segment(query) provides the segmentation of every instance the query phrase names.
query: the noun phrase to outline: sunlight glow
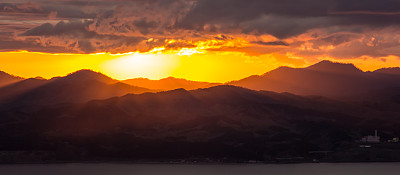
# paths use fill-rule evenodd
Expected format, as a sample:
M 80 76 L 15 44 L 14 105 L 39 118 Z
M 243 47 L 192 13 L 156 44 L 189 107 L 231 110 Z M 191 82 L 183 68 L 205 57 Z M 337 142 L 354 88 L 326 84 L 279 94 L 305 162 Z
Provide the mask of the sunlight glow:
M 327 56 L 313 57 L 307 58 L 303 55 L 299 55 L 294 52 L 271 52 L 268 48 L 272 46 L 256 48 L 248 39 L 237 37 L 235 38 L 223 35 L 209 38 L 211 39 L 197 40 L 166 39 L 163 41 L 157 41 L 165 44 L 142 51 L 136 51 L 121 53 L 115 53 L 105 52 L 85 54 L 69 53 L 48 53 L 21 51 L 5 52 L 0 52 L 0 70 L 9 73 L 27 78 L 39 76 L 46 78 L 51 78 L 57 76 L 64 76 L 72 72 L 82 69 L 89 69 L 101 72 L 113 78 L 121 80 L 141 77 L 152 79 L 159 79 L 172 76 L 173 77 L 197 81 L 205 81 L 222 83 L 247 77 L 253 75 L 259 75 L 271 70 L 280 66 L 300 67 L 304 67 L 326 59 L 335 61 L 337 59 Z M 365 71 L 374 70 L 383 67 L 392 67 L 399 64 L 399 57 L 395 56 L 383 57 L 379 59 L 363 56 L 362 59 L 358 58 L 342 60 L 340 62 L 350 62 Z M 317 49 L 306 42 L 305 44 L 299 46 L 297 49 L 302 50 Z M 317 48 L 319 50 L 327 51 L 332 50 L 334 46 L 329 45 Z M 148 42 L 154 41 L 149 39 Z
M 100 66 L 104 73 L 113 77 L 117 77 L 119 79 L 126 79 L 140 77 L 144 77 L 152 79 L 158 79 L 163 78 L 169 76 L 174 69 L 179 66 L 179 60 L 172 55 L 166 54 L 139 53 L 133 53 L 133 54 L 125 56 L 115 59 L 107 61 L 100 65 Z
M 178 53 L 179 56 L 190 56 L 196 53 L 204 53 L 204 51 L 199 51 L 193 48 L 182 48 Z

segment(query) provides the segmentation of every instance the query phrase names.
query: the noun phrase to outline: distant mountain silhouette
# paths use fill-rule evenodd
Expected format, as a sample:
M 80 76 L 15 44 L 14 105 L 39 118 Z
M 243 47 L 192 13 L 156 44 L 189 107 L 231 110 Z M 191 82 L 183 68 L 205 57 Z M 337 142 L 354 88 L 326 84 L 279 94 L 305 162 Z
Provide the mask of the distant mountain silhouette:
M 400 75 L 400 68 L 398 67 L 393 67 L 391 68 L 382 68 L 374 71 L 374 73 L 390 74 L 395 75 Z
M 352 64 L 340 63 L 333 62 L 326 60 L 324 60 L 320 62 L 305 68 L 306 69 L 321 72 L 327 72 L 337 74 L 343 74 L 347 75 L 352 74 L 358 74 L 363 73 L 363 72 Z
M 28 92 L 33 89 L 37 88 L 47 83 L 49 81 L 44 79 L 29 78 L 3 87 L 0 87 L 0 91 L 4 93 L 0 93 L 0 103 L 5 103 L 14 100 L 19 97 L 19 96 Z
M 57 110 L 42 111 L 38 116 L 46 116 L 61 117 L 67 115 L 71 117 L 54 120 L 47 124 L 46 129 L 59 129 L 67 135 L 94 135 L 106 132 L 115 132 L 115 128 L 121 129 L 125 127 L 136 130 L 146 130 L 145 134 L 149 134 L 158 137 L 165 134 L 171 134 L 182 130 L 181 135 L 192 139 L 190 135 L 201 131 L 210 132 L 207 138 L 220 134 L 207 130 L 211 127 L 219 127 L 242 130 L 250 129 L 255 130 L 274 126 L 278 127 L 291 125 L 291 122 L 312 120 L 313 121 L 335 121 L 344 124 L 352 120 L 360 121 L 374 116 L 364 114 L 363 119 L 355 114 L 369 109 L 323 98 L 304 97 L 291 94 L 285 94 L 263 91 L 259 92 L 239 87 L 222 85 L 209 88 L 189 91 L 181 89 L 156 93 L 132 94 L 110 99 L 90 101 L 84 104 L 79 104 L 74 107 L 66 106 Z M 163 128 L 168 128 L 170 133 L 165 133 Z M 44 123 L 51 121 L 41 117 Z M 339 107 L 341 112 L 336 112 Z
M 216 83 L 211 83 L 205 82 L 191 81 L 183 79 L 169 77 L 164 79 L 156 80 L 152 80 L 145 78 L 140 78 L 130 79 L 122 81 L 124 83 L 132 85 L 146 88 L 150 89 L 163 90 L 171 90 L 181 88 L 188 90 L 191 90 L 201 88 L 205 88 L 218 85 L 220 84 Z
M 87 69 L 83 69 L 75 72 L 71 73 L 64 77 L 62 77 L 62 81 L 72 81 L 76 82 L 87 81 L 97 80 L 96 81 L 108 84 L 117 83 L 118 81 L 119 80 L 115 80 L 101 73 L 92 71 L 92 70 Z
M 0 87 L 10 84 L 15 83 L 15 82 L 23 80 L 23 78 L 11 75 L 2 71 L 0 71 Z
M 50 160 L 141 160 L 145 159 L 164 160 L 179 158 L 186 159 L 201 157 L 209 159 L 250 160 L 272 161 L 280 157 L 313 157 L 307 152 L 315 150 L 332 150 L 336 160 L 376 160 L 361 150 L 355 140 L 376 128 L 388 138 L 400 134 L 399 125 L 400 104 L 391 111 L 369 104 L 344 102 L 317 96 L 299 96 L 294 94 L 252 90 L 239 87 L 224 85 L 188 91 L 183 89 L 154 93 L 132 94 L 101 100 L 95 100 L 79 103 L 55 103 L 35 108 L 34 104 L 20 108 L 9 108 L 0 111 L 0 139 L 4 141 L 0 146 L 0 150 L 37 150 L 49 152 Z M 397 160 L 395 155 L 382 155 L 378 160 Z M 357 157 L 362 153 L 363 157 Z
M 153 90 L 125 84 L 111 78 L 100 73 L 89 70 L 81 70 L 62 77 L 57 77 L 49 80 L 37 79 L 29 79 L 0 88 L 0 91 L 6 95 L 0 95 L 0 102 L 7 103 L 11 103 L 15 105 L 28 104 L 33 104 L 37 105 L 44 104 L 51 104 L 71 102 L 84 102 L 89 100 L 110 98 L 111 97 L 124 95 L 130 93 L 137 93 L 150 92 Z
M 207 161 L 214 159 L 218 160 L 236 162 L 251 160 L 274 162 L 286 157 L 304 157 L 304 162 L 316 158 L 309 152 L 324 150 L 330 151 L 328 161 L 400 161 L 400 147 L 395 145 L 385 147 L 385 143 L 366 152 L 357 141 L 377 128 L 383 141 L 400 135 L 400 90 L 398 68 L 381 69 L 373 72 L 363 72 L 353 65 L 324 61 L 305 68 L 297 68 L 281 67 L 260 76 L 253 76 L 229 84 L 244 86 L 222 85 L 171 78 L 159 80 L 137 79 L 120 82 L 100 73 L 89 70 L 81 70 L 62 77 L 57 77 L 47 80 L 39 77 L 22 80 L 0 87 L 0 141 L 0 162 L 27 162 L 60 161 L 118 161 L 122 160 L 135 161 L 151 160 L 164 161 L 179 159 L 188 160 L 202 158 Z M 158 89 L 154 90 L 126 84 L 127 81 Z M 168 91 L 159 89 L 175 89 Z M 198 88 L 204 86 L 208 88 Z
M 257 90 L 264 90 L 280 92 L 288 92 L 303 95 L 319 95 L 331 97 L 338 97 L 351 95 L 359 93 L 387 87 L 395 87 L 400 86 L 400 74 L 393 73 L 395 69 L 385 70 L 380 70 L 373 72 L 363 72 L 351 64 L 336 63 L 329 61 L 323 61 L 305 68 L 299 68 L 281 67 L 259 76 L 255 75 L 241 80 L 231 82 L 227 84 L 235 85 Z

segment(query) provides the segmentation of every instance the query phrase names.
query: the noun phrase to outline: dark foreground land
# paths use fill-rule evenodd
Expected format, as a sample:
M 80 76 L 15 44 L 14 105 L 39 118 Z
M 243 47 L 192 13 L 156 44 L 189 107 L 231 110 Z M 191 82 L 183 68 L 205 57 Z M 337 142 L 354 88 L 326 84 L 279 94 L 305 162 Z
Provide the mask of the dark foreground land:
M 8 165 L 0 165 L 0 171 L 5 175 L 39 175 L 46 174 L 69 175 L 71 174 L 80 175 L 94 174 L 99 175 L 107 175 L 111 174 L 126 175 L 136 174 L 145 175 L 163 174 L 172 175 L 185 175 L 189 174 L 194 175 L 242 175 L 246 174 L 257 175 L 271 174 L 278 175 L 338 175 L 336 174 L 345 175 L 379 175 L 383 174 L 392 175 L 397 175 L 400 170 L 400 163 L 337 163 L 333 164 L 329 163 L 309 164 L 283 164 L 277 165 L 255 164 L 235 164 L 203 165 L 159 164 L 126 164 L 108 163 L 86 164 L 75 163 L 73 164 L 30 164 Z
M 149 89 L 128 85 L 101 74 L 87 70 L 79 71 L 64 77 L 59 77 L 48 80 L 38 79 L 25 79 L 0 88 L 0 163 L 107 162 L 122 161 L 126 162 L 227 163 L 261 162 L 266 163 L 327 162 L 381 162 L 400 161 L 400 144 L 396 138 L 400 137 L 400 69 L 387 69 L 371 72 L 363 72 L 352 65 L 324 61 L 306 68 L 280 68 L 260 76 L 253 76 L 230 84 L 238 86 L 222 85 L 202 89 L 190 90 L 179 89 L 154 93 Z M 379 137 L 379 143 L 364 143 L 359 141 L 365 136 L 373 134 L 376 129 Z M 270 91 L 280 89 L 290 92 L 279 93 Z M 306 95 L 314 92 L 318 95 Z
M 30 105 L 8 106 L 0 111 L 0 162 L 7 163 L 36 162 L 40 163 L 53 162 L 116 161 L 151 162 L 225 162 L 229 163 L 248 162 L 284 163 L 297 162 L 355 162 L 400 161 L 400 143 L 387 141 L 400 135 L 399 114 L 399 103 L 390 100 L 371 103 L 367 101 L 353 103 L 312 96 L 297 96 L 292 94 L 257 91 L 231 86 L 218 86 L 205 89 L 190 91 L 181 89 L 158 93 L 148 93 L 137 95 L 128 95 L 102 100 L 96 100 L 83 103 L 64 103 L 53 105 Z M 376 128 L 382 143 L 363 143 L 358 141 L 365 135 L 372 135 Z

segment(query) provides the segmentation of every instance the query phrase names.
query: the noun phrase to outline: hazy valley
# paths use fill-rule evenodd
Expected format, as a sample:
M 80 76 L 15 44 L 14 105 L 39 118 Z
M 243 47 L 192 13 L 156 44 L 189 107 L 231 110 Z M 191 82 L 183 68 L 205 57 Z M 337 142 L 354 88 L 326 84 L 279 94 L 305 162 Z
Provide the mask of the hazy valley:
M 221 85 L 203 82 L 196 82 L 172 78 L 157 80 L 138 79 L 118 81 L 99 73 L 88 70 L 81 70 L 63 77 L 58 77 L 47 80 L 38 78 L 23 79 L 4 73 L 0 75 L 0 127 L 0 161 L 5 162 L 97 161 L 168 161 L 174 160 L 239 162 L 253 160 L 269 162 L 290 161 L 311 161 L 315 159 L 323 161 L 400 161 L 400 145 L 386 141 L 400 136 L 400 72 L 398 68 L 383 69 L 372 72 L 364 72 L 351 65 L 324 61 L 306 68 L 295 68 L 282 67 L 259 76 L 253 76 Z M 382 143 L 364 143 L 373 147 L 368 149 L 360 148 L 360 140 L 363 136 L 372 134 L 375 129 L 379 131 Z M 327 156 L 318 152 L 327 151 Z

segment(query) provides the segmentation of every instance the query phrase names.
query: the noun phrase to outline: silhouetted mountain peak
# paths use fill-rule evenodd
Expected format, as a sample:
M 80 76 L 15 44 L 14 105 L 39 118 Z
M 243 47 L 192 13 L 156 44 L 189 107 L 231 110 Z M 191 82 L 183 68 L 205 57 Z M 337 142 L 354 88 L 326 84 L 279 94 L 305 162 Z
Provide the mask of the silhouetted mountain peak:
M 207 82 L 196 81 L 188 80 L 183 78 L 179 78 L 173 77 L 169 76 L 171 77 L 164 78 L 159 80 L 159 81 L 163 81 L 177 83 L 175 82 L 188 83 L 209 83 Z
M 188 91 L 183 88 L 177 88 L 177 89 L 166 91 L 164 92 L 167 92 L 171 94 L 183 94 L 181 93 L 185 94 L 189 92 L 190 91 Z
M 97 72 L 96 72 L 92 70 L 88 69 L 81 69 L 83 70 L 79 70 L 69 74 L 66 76 L 96 76 L 101 75 L 106 76 L 101 73 Z
M 191 91 L 195 96 L 203 98 L 209 100 L 223 100 L 227 102 L 228 103 L 241 103 L 241 101 L 250 99 L 258 101 L 259 100 L 256 100 L 261 98 L 260 94 L 256 91 L 251 90 L 246 88 L 230 85 L 218 85 L 220 86 L 215 86 L 207 88 L 194 90 Z M 267 98 L 266 98 L 262 97 L 264 102 L 272 102 Z
M 174 83 L 178 83 L 189 82 L 188 80 L 172 77 L 165 77 L 167 78 L 163 78 L 159 80 L 155 80 L 153 81 L 157 81 L 165 83 L 172 83 L 170 84 Z
M 249 89 L 237 86 L 229 85 L 217 85 L 219 86 L 214 86 L 212 87 L 195 90 L 192 90 L 196 92 L 209 93 L 221 95 L 245 94 L 248 95 L 253 93 L 255 92 Z
M 187 90 L 210 87 L 213 86 L 218 85 L 218 83 L 212 83 L 197 81 L 188 80 L 181 78 L 169 77 L 158 80 L 152 80 L 145 78 L 137 78 L 125 80 L 122 82 L 132 85 L 146 88 L 150 89 L 165 90 L 171 90 L 176 89 L 183 88 Z
M 287 92 L 304 95 L 318 95 L 334 97 L 347 95 L 370 89 L 379 88 L 383 86 L 398 86 L 399 82 L 398 81 L 389 79 L 381 76 L 381 77 L 372 76 L 372 74 L 365 73 L 352 64 L 337 63 L 326 60 L 305 68 L 300 68 L 280 67 L 261 76 L 253 76 L 237 81 L 229 83 L 230 84 L 257 90 L 265 90 L 279 92 Z
M 37 76 L 32 79 L 46 80 L 46 79 L 40 76 Z
M 231 85 L 217 85 L 219 86 L 215 86 L 206 88 L 203 88 L 198 90 L 203 90 L 216 92 L 231 91 L 240 91 L 244 90 L 248 91 L 249 89 L 237 86 Z
M 178 78 L 172 77 L 168 77 L 161 79 L 162 80 L 180 80 Z
M 272 74 L 285 72 L 290 71 L 295 69 L 297 68 L 294 68 L 286 66 L 282 66 L 280 67 L 279 67 L 271 71 L 264 73 L 262 76 L 269 74 L 273 73 Z
M 95 80 L 101 82 L 111 84 L 109 83 L 114 83 L 118 81 L 116 80 L 115 80 L 99 72 L 96 72 L 92 70 L 87 69 L 83 69 L 75 72 L 71 73 L 64 77 L 61 78 L 64 79 L 71 80 L 82 81 Z
M 392 67 L 390 68 L 383 68 L 373 71 L 375 73 L 392 74 L 393 75 L 400 75 L 400 68 L 398 67 Z
M 0 78 L 9 77 L 7 78 L 12 78 L 23 79 L 23 78 L 9 74 L 3 71 L 0 71 Z
M 23 80 L 23 78 L 9 74 L 5 72 L 1 71 L 0 72 L 0 86 L 4 86 L 18 81 Z
M 352 64 L 344 63 L 333 62 L 328 60 L 324 60 L 322 61 L 317 63 L 306 68 L 306 69 L 310 70 L 326 72 L 337 73 L 343 73 L 348 74 L 355 73 L 359 73 L 363 72 Z

